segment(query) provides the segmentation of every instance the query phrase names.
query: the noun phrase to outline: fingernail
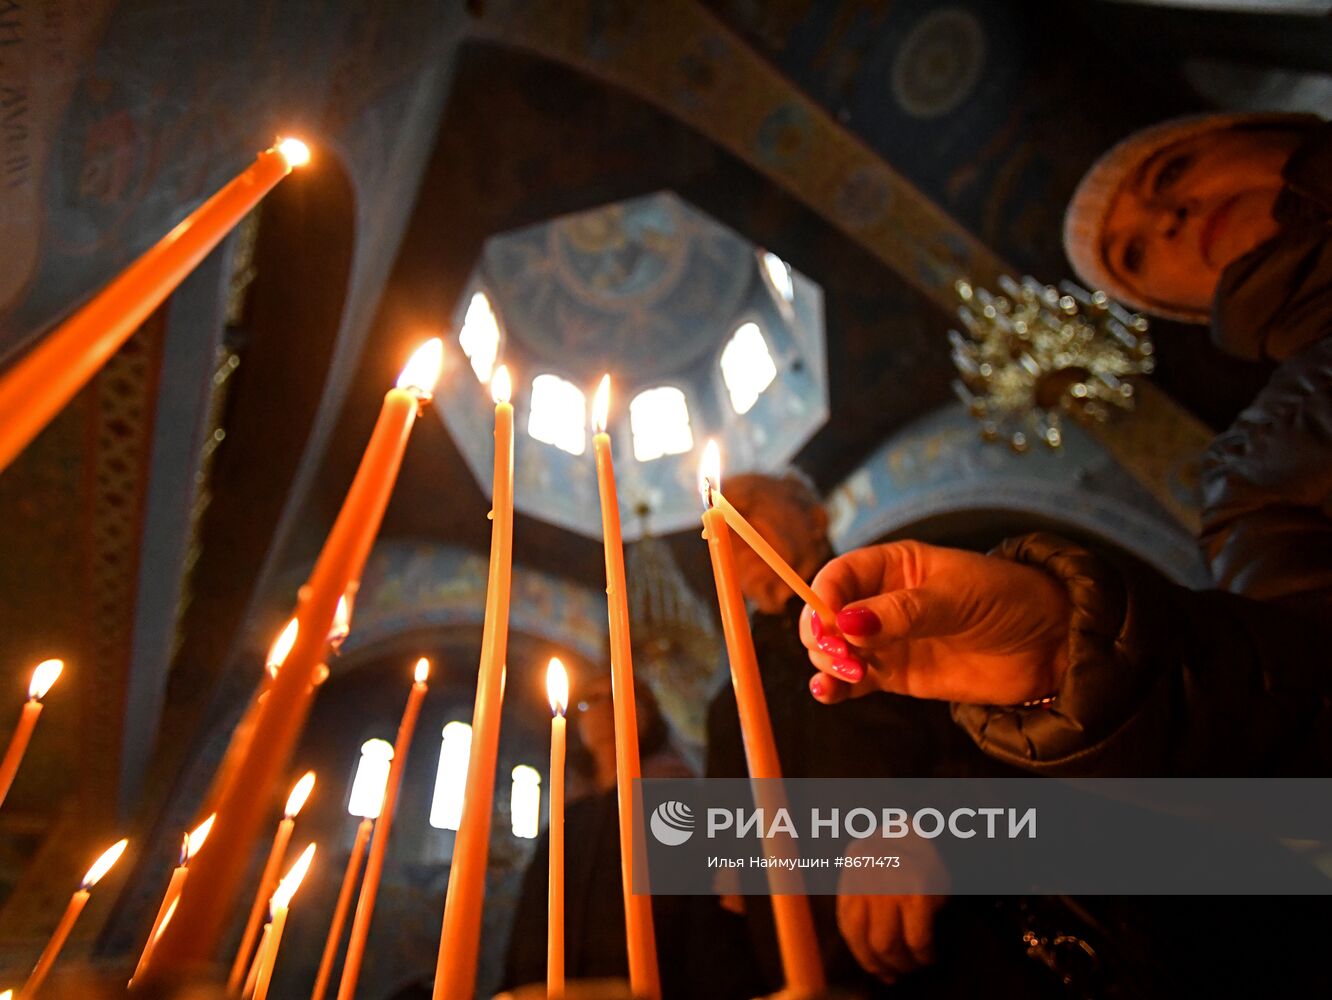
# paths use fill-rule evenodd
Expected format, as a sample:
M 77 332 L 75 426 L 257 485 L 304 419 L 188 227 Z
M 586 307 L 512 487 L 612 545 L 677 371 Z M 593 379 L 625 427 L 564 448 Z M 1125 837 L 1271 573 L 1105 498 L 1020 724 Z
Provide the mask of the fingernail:
M 813 637 L 817 640 L 822 638 L 825 634 L 825 628 L 817 611 L 811 610 L 811 629 Z
M 831 670 L 838 677 L 850 683 L 856 683 L 863 679 L 865 672 L 865 665 L 859 659 L 851 656 L 834 659 Z
M 809 683 L 809 688 L 813 696 L 817 698 L 824 698 L 827 694 L 827 683 L 822 673 L 816 673 L 811 679 Z
M 881 631 L 882 625 L 877 615 L 873 610 L 863 607 L 843 609 L 837 615 L 837 627 L 845 634 L 860 637 L 874 636 Z
M 836 658 L 845 658 L 849 653 L 849 648 L 844 640 L 833 636 L 825 636 L 817 640 L 818 649 Z

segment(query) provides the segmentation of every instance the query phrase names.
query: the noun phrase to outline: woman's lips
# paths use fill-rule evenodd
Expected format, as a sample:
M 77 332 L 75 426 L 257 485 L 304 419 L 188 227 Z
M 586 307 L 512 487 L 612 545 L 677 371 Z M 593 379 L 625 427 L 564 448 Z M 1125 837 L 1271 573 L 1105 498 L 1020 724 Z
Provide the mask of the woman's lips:
M 1205 219 L 1199 235 L 1199 250 L 1202 258 L 1210 266 L 1217 266 L 1212 257 L 1212 251 L 1218 237 L 1222 231 L 1234 206 L 1242 196 L 1242 193 L 1234 195 L 1215 208 Z

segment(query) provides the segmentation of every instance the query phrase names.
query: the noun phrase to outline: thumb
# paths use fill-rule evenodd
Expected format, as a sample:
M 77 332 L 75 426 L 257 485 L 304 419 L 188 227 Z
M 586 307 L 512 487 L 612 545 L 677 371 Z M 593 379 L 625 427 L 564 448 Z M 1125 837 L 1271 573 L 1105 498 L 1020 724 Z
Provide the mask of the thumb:
M 942 636 L 954 633 L 961 628 L 959 612 L 950 594 L 944 590 L 923 587 L 894 590 L 844 607 L 837 615 L 838 630 L 854 645 L 871 648 L 905 640 Z

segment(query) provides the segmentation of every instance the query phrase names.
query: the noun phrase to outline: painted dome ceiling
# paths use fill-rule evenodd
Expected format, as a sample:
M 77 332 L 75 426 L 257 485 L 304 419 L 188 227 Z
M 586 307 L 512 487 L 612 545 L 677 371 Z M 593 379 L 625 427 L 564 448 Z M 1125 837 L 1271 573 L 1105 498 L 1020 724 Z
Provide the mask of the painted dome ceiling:
M 488 240 L 456 312 L 450 364 L 435 403 L 483 489 L 490 488 L 492 449 L 488 380 L 496 365 L 508 364 L 515 382 L 517 507 L 533 516 L 598 539 L 601 532 L 589 430 L 591 396 L 603 373 L 611 373 L 613 387 L 610 426 L 627 538 L 640 535 L 645 522 L 631 514 L 646 511 L 652 533 L 680 530 L 696 522 L 699 511 L 695 482 L 698 451 L 709 436 L 720 439 L 728 470 L 783 466 L 828 418 L 822 294 L 816 284 L 671 193 L 659 192 L 496 235 Z

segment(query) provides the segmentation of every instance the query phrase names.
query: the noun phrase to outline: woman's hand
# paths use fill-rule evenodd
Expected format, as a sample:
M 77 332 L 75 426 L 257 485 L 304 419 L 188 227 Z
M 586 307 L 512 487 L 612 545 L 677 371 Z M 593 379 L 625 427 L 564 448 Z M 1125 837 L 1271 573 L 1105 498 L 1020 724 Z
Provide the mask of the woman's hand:
M 908 541 L 861 548 L 834 559 L 816 576 L 812 587 L 838 612 L 835 633 L 807 607 L 801 617 L 801 637 L 818 672 L 810 682 L 811 693 L 821 702 L 832 703 L 877 690 L 923 698 L 983 704 L 1015 704 L 1045 697 L 1059 688 L 1066 666 L 1071 605 L 1061 586 L 1041 570 L 1006 559 Z

